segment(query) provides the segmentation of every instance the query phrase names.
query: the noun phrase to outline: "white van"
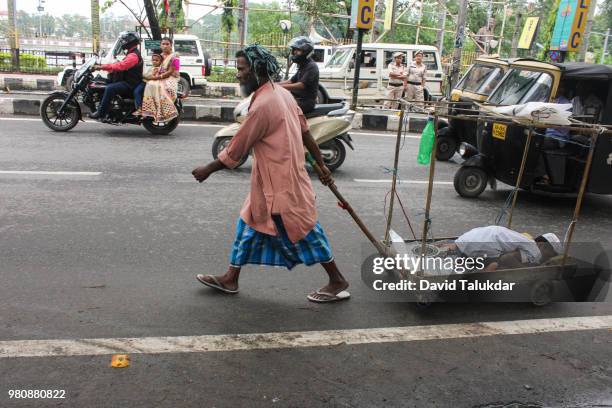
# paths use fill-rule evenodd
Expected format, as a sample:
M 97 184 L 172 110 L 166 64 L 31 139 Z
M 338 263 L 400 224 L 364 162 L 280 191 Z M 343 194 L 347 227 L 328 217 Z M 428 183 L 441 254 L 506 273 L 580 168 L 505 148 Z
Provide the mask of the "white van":
M 190 89 L 195 86 L 205 86 L 207 83 L 206 76 L 211 75 L 212 65 L 212 61 L 209 56 L 202 48 L 200 41 L 196 35 L 187 35 L 177 34 L 173 36 L 173 42 L 174 52 L 180 57 L 180 75 L 179 92 L 184 95 L 188 94 Z M 151 53 L 153 49 L 159 48 L 159 41 L 152 40 L 146 37 L 143 37 L 140 48 L 144 63 L 144 72 L 148 71 L 151 66 Z M 101 64 L 109 64 L 123 59 L 124 53 L 121 48 L 118 38 L 113 44 L 110 49 L 102 52 L 101 57 Z M 72 74 L 76 69 L 72 66 L 67 66 L 63 71 L 58 74 L 57 80 L 58 86 L 65 86 L 68 88 L 72 78 Z M 100 71 L 100 75 L 106 76 L 105 71 Z
M 365 43 L 362 47 L 363 51 L 360 72 L 360 95 L 367 97 L 383 97 L 386 89 L 389 77 L 388 65 L 393 60 L 392 55 L 397 51 L 405 54 L 404 61 L 407 65 L 412 62 L 415 50 L 423 50 L 423 63 L 427 65 L 426 88 L 430 95 L 435 96 L 442 95 L 443 72 L 439 52 L 436 47 L 424 45 L 369 43 Z M 320 71 L 320 82 L 329 89 L 332 95 L 344 94 L 347 98 L 352 91 L 356 45 L 338 46 L 330 59 Z

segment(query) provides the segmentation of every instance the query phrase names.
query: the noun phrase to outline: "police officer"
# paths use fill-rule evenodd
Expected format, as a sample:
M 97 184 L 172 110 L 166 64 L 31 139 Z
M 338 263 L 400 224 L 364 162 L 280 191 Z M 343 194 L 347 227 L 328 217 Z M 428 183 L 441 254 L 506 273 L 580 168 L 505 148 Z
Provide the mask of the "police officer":
M 383 105 L 383 108 L 387 109 L 391 108 L 392 100 L 398 100 L 402 96 L 405 86 L 405 82 L 407 78 L 406 74 L 407 72 L 406 67 L 403 63 L 403 52 L 395 52 L 393 55 L 393 61 L 388 65 L 389 79 L 386 96 L 386 100 Z
M 111 102 L 116 94 L 126 97 L 131 97 L 135 88 L 142 82 L 143 74 L 143 60 L 138 47 L 140 43 L 140 38 L 138 34 L 134 32 L 125 32 L 120 35 L 120 40 L 121 48 L 128 51 L 125 57 L 122 61 L 111 64 L 95 65 L 93 70 L 103 70 L 112 74 L 112 79 L 110 84 L 106 87 L 101 101 L 96 112 L 90 114 L 89 117 L 93 119 L 105 119 L 108 113 Z
M 412 101 L 424 101 L 424 89 L 426 81 L 426 74 L 427 70 L 426 65 L 422 62 L 423 56 L 423 52 L 419 50 L 414 53 L 414 59 L 408 68 L 406 92 L 405 100 Z
M 291 52 L 291 60 L 298 65 L 298 70 L 294 76 L 289 80 L 279 84 L 292 93 L 304 114 L 311 112 L 315 107 L 319 85 L 319 72 L 317 64 L 311 58 L 314 51 L 314 43 L 307 37 L 302 36 L 292 39 L 289 45 Z

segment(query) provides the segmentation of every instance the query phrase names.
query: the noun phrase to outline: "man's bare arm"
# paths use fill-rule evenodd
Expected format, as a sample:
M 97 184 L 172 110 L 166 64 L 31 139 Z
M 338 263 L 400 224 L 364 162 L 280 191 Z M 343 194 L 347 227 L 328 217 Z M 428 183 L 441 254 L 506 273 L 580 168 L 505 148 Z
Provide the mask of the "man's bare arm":
M 206 165 L 195 168 L 192 172 L 192 174 L 197 181 L 201 183 L 206 180 L 209 176 L 215 172 L 227 168 L 218 158 Z
M 304 83 L 300 82 L 297 82 L 293 83 L 289 81 L 287 82 L 280 83 L 281 86 L 286 89 L 290 91 L 293 90 L 300 90 L 305 89 L 305 87 Z

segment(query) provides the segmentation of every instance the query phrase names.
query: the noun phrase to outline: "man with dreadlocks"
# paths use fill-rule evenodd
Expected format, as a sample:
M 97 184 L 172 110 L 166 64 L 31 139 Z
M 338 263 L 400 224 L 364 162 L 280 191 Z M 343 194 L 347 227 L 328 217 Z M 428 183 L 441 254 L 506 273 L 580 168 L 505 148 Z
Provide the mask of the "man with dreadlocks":
M 242 265 L 250 264 L 281 266 L 291 269 L 298 264 L 312 265 L 320 262 L 328 275 L 329 283 L 306 297 L 313 302 L 332 302 L 349 298 L 350 294 L 346 290 L 349 285 L 336 266 L 327 237 L 316 218 L 315 197 L 305 165 L 304 145 L 323 170 L 322 182 L 326 185 L 333 183 L 330 172 L 324 164 L 320 151 L 310 132 L 303 114 L 290 92 L 272 82 L 271 78 L 278 74 L 279 68 L 277 61 L 264 47 L 252 45 L 236 53 L 237 75 L 243 95 L 252 95 L 248 115 L 229 145 L 220 153 L 217 160 L 193 170 L 192 174 L 198 182 L 203 182 L 213 173 L 225 168 L 234 168 L 252 148 L 254 158 L 252 167 L 250 192 L 244 203 L 236 226 L 236 235 L 231 254 L 229 268 L 225 274 L 216 276 L 199 274 L 195 277 L 203 284 L 223 292 L 233 294 L 238 293 L 238 280 Z

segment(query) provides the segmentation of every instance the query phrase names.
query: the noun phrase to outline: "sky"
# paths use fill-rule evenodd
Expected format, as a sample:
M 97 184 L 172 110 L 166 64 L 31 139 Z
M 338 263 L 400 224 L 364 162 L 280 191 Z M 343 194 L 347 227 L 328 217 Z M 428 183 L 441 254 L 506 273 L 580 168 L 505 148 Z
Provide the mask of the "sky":
M 90 17 L 90 4 L 89 0 L 44 0 L 45 11 L 55 16 L 60 16 L 64 14 L 77 14 Z M 39 0 L 16 0 L 17 9 L 25 11 L 29 13 L 37 13 L 37 8 L 39 4 Z M 200 16 L 211 9 L 206 7 L 190 5 L 188 12 L 190 18 Z M 108 11 L 115 15 L 129 15 L 129 12 L 120 4 L 114 4 Z M 124 0 L 136 10 L 138 5 L 142 6 L 142 1 L 136 0 Z M 194 2 L 213 5 L 218 2 L 214 0 L 194 0 Z M 6 0 L 0 0 L 0 10 L 6 10 Z M 100 0 L 100 4 L 103 4 L 105 0 Z

